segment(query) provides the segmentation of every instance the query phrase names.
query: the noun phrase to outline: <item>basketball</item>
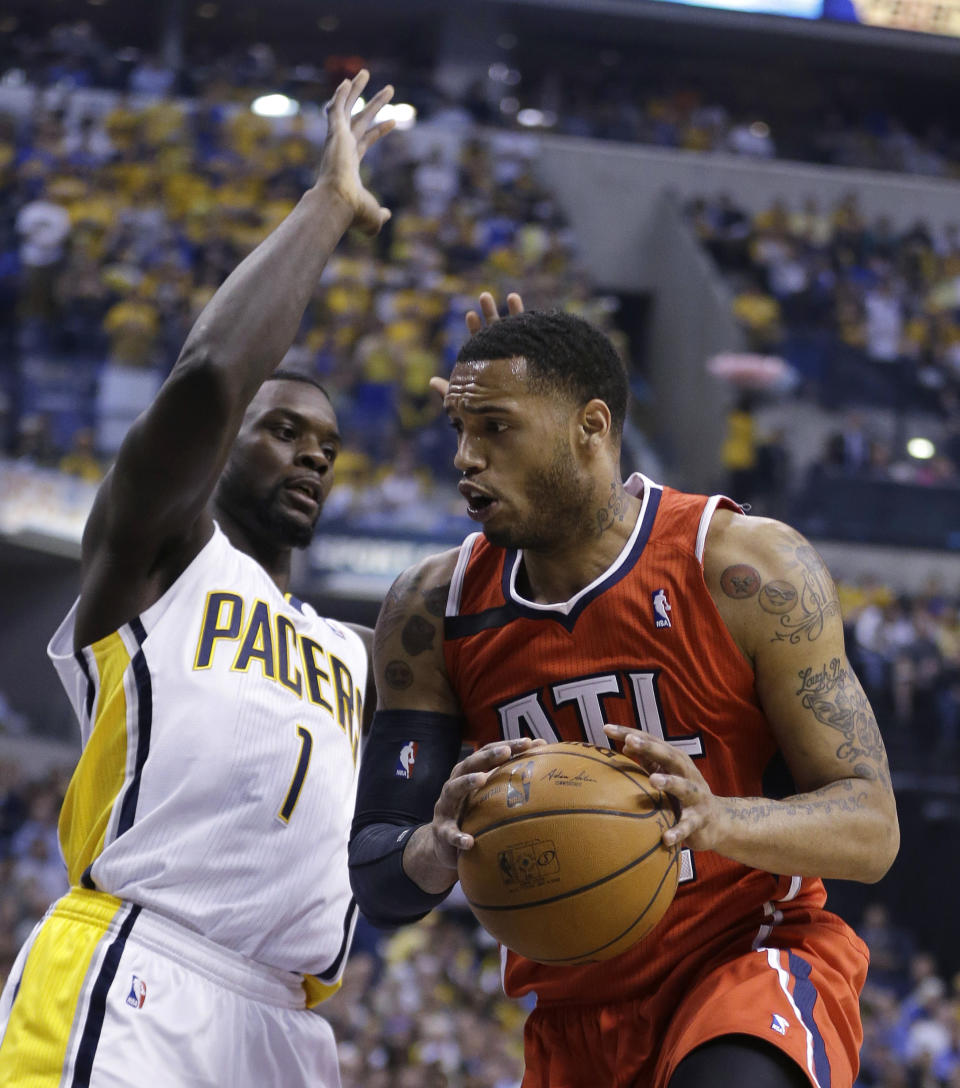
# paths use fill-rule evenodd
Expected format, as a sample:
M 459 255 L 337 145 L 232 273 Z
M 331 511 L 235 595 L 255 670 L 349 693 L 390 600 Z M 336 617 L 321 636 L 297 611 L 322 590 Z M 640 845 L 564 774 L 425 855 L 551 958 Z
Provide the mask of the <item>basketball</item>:
M 460 820 L 461 829 L 473 837 L 476 845 L 460 854 L 458 869 L 462 889 L 476 918 L 500 943 L 526 957 L 545 964 L 564 965 L 609 959 L 648 934 L 662 917 L 676 894 L 680 849 L 665 847 L 660 837 L 677 819 L 668 796 L 651 786 L 647 774 L 632 760 L 614 751 L 582 743 L 557 743 L 523 753 L 498 767 L 485 784 L 469 796 Z

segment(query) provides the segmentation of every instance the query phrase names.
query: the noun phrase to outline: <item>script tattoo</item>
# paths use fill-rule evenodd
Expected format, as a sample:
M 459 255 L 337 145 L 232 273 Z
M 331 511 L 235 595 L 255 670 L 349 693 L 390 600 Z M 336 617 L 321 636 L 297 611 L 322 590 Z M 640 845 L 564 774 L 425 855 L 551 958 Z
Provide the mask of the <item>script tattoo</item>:
M 788 801 L 772 801 L 762 798 L 748 798 L 729 800 L 724 807 L 729 817 L 735 821 L 747 824 L 759 824 L 775 813 L 782 815 L 799 817 L 820 814 L 828 815 L 843 812 L 854 812 L 866 806 L 869 800 L 866 791 L 858 787 L 849 779 L 831 783 L 812 794 L 805 795 L 808 799 L 799 798 Z
M 721 575 L 721 587 L 727 596 L 736 599 L 740 599 L 752 597 L 759 591 L 761 583 L 759 572 L 752 566 L 745 564 L 735 564 L 726 568 Z
M 809 544 L 801 543 L 792 548 L 793 556 L 802 568 L 802 584 L 799 590 L 790 582 L 783 580 L 770 581 L 762 588 L 759 595 L 760 606 L 769 613 L 779 616 L 779 628 L 771 641 L 788 641 L 795 645 L 804 637 L 809 641 L 814 641 L 822 634 L 827 620 L 840 614 L 840 606 L 832 580 L 817 552 Z M 795 542 L 804 540 L 797 534 L 793 534 Z
M 627 508 L 627 497 L 621 483 L 611 484 L 611 493 L 606 507 L 597 511 L 597 522 L 599 535 L 603 533 L 617 522 L 623 522 Z
M 435 634 L 435 629 L 434 625 L 419 615 L 413 615 L 405 622 L 401 635 L 401 639 L 404 650 L 413 657 L 432 648 Z
M 413 684 L 413 673 L 408 664 L 399 660 L 393 660 L 388 663 L 384 670 L 384 679 L 389 686 L 396 690 L 405 690 Z
M 845 667 L 839 658 L 834 658 L 821 669 L 807 668 L 799 671 L 800 686 L 796 693 L 805 709 L 810 710 L 818 721 L 839 732 L 843 738 L 836 752 L 837 757 L 852 765 L 856 777 L 872 781 L 878 778 L 889 785 L 889 774 L 884 745 L 871 707 L 856 677 Z

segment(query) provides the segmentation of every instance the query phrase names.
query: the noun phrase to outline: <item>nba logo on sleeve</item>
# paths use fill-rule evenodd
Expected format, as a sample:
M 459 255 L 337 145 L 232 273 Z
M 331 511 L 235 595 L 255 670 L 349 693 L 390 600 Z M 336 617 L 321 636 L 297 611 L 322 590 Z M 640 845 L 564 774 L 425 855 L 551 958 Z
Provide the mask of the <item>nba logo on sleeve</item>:
M 673 609 L 668 600 L 664 589 L 660 588 L 652 593 L 652 601 L 655 624 L 656 629 L 669 628 L 672 626 L 668 613 Z
M 126 1003 L 133 1008 L 141 1008 L 145 1000 L 147 987 L 145 982 L 135 975 L 132 975 L 130 990 L 126 998 Z
M 395 776 L 407 779 L 412 778 L 418 745 L 418 742 L 410 740 L 401 749 L 395 769 Z

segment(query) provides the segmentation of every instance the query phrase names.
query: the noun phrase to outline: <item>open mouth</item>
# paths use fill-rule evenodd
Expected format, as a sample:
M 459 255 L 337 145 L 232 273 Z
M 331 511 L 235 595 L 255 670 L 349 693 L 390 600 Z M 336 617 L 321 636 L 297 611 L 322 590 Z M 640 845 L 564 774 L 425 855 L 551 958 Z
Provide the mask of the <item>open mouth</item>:
M 315 511 L 320 503 L 319 489 L 309 481 L 295 481 L 285 485 L 284 490 L 292 499 L 295 505 L 310 512 Z
M 482 522 L 498 504 L 498 500 L 468 484 L 462 482 L 458 487 L 467 502 L 467 510 L 470 517 Z

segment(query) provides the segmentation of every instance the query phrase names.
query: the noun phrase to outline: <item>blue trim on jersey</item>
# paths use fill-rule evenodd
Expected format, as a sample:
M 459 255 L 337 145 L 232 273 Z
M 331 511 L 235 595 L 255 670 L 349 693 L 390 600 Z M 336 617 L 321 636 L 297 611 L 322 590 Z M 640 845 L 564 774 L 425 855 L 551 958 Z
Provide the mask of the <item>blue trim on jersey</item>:
M 105 1017 L 107 995 L 116 975 L 127 939 L 141 910 L 140 906 L 133 906 L 115 938 L 108 949 L 94 984 L 74 1066 L 74 1073 L 69 1088 L 89 1088 L 93 1064 Z
M 358 910 L 356 899 L 351 895 L 344 918 L 343 929 L 343 938 L 340 949 L 330 966 L 315 976 L 328 985 L 336 982 L 350 947 L 354 923 Z
M 85 711 L 88 722 L 91 717 L 95 695 L 95 685 L 85 656 L 82 650 L 75 653 L 74 657 L 86 680 L 87 684 L 85 702 Z
M 568 613 L 548 608 L 534 608 L 526 605 L 510 593 L 511 572 L 516 568 L 521 554 L 516 550 L 506 552 L 502 570 L 501 590 L 513 614 L 505 617 L 505 621 L 521 616 L 535 620 L 551 620 L 559 623 L 569 631 L 573 630 L 577 620 L 587 606 L 630 574 L 638 561 L 650 537 L 662 495 L 662 489 L 651 487 L 642 525 L 628 554 L 615 573 L 604 579 L 589 592 L 583 595 Z
M 811 966 L 805 959 L 788 950 L 789 968 L 795 979 L 794 999 L 804 1024 L 812 1034 L 813 1046 L 814 1070 L 821 1088 L 831 1088 L 831 1069 L 823 1038 L 818 1029 L 814 1015 L 814 1010 L 818 997 L 817 990 L 810 980 Z
M 143 769 L 149 753 L 152 719 L 152 687 L 150 673 L 142 647 L 147 637 L 146 632 L 139 618 L 135 618 L 129 625 L 141 648 L 131 661 L 137 692 L 137 748 L 133 778 L 125 794 L 122 804 L 115 839 L 132 827 L 135 820 Z
M 286 601 L 300 613 L 305 614 L 303 601 L 290 593 L 286 593 L 285 596 Z

